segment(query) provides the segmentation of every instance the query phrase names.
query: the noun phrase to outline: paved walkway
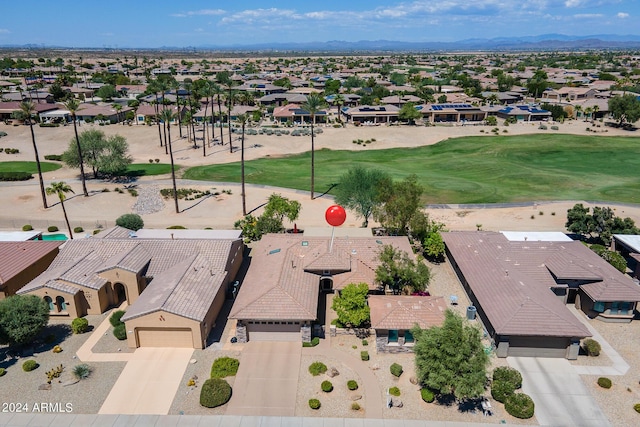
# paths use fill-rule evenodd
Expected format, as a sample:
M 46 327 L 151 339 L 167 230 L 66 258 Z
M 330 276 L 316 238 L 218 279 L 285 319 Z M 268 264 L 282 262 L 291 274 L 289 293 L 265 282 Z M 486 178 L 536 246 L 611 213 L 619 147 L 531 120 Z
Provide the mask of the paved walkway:
M 136 350 L 108 395 L 98 413 L 103 414 L 155 414 L 164 415 L 168 413 L 185 371 L 193 353 L 193 348 L 159 348 L 141 347 Z
M 125 362 L 130 361 L 134 353 L 93 353 L 92 349 L 105 334 L 110 333 L 111 323 L 110 325 L 109 318 L 112 312 L 118 310 L 125 310 L 128 306 L 126 302 L 123 302 L 120 307 L 115 308 L 108 313 L 104 321 L 92 331 L 89 337 L 77 351 L 76 354 L 79 359 L 84 362 L 114 362 L 123 361 Z M 124 340 L 123 345 L 128 344 Z
M 535 404 L 535 415 L 541 426 L 558 426 L 605 427 L 611 425 L 584 385 L 580 377 L 568 360 L 561 358 L 508 357 L 507 360 L 510 366 L 519 370 L 523 378 L 522 390 L 532 398 Z
M 225 413 L 231 415 L 295 416 L 297 388 L 300 368 L 302 346 L 297 342 L 271 342 L 249 341 L 242 351 L 238 373 L 234 381 L 232 396 Z
M 587 366 L 573 365 L 574 369 L 578 374 L 585 375 L 613 376 L 620 375 L 625 375 L 628 371 L 630 367 L 622 357 L 589 322 L 589 320 L 583 312 L 578 310 L 572 305 L 568 305 L 569 310 L 588 328 L 593 337 L 601 346 L 601 352 L 607 355 L 614 364 L 610 366 Z

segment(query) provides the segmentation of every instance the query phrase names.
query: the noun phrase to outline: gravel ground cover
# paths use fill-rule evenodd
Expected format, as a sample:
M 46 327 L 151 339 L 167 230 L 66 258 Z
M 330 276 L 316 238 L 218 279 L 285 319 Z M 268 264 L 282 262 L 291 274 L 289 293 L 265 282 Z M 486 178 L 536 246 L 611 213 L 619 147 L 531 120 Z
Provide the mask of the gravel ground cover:
M 53 319 L 33 346 L 25 348 L 16 355 L 6 347 L 0 347 L 0 367 L 4 367 L 8 372 L 0 379 L 0 399 L 10 412 L 66 412 L 96 414 L 126 364 L 121 362 L 88 363 L 92 371 L 88 378 L 73 384 L 65 384 L 75 381 L 72 372 L 73 367 L 81 363 L 76 356 L 76 352 L 90 334 L 72 335 L 69 325 L 69 319 Z M 64 369 L 60 377 L 52 381 L 50 390 L 39 390 L 39 387 L 47 383 L 46 372 L 62 364 Z M 39 364 L 38 368 L 30 372 L 23 372 L 22 365 L 28 359 L 33 359 Z M 89 316 L 90 326 L 96 327 L 101 320 L 101 316 Z M 57 354 L 52 351 L 55 345 L 60 345 L 63 351 Z M 48 338 L 51 334 L 55 338 Z

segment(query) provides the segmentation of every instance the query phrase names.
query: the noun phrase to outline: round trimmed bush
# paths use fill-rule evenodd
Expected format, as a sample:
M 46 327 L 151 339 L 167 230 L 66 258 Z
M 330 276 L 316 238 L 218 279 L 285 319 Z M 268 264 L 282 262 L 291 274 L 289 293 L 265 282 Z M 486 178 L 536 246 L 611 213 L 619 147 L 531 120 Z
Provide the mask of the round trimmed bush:
M 589 338 L 587 338 L 584 342 L 584 347 L 588 355 L 588 356 L 592 356 L 595 357 L 599 356 L 601 349 L 599 342 L 593 339 Z
M 321 387 L 322 391 L 327 393 L 332 391 L 333 390 L 333 386 L 331 382 L 327 380 L 326 380 L 321 383 Z
M 123 310 L 117 310 L 119 311 L 115 311 L 110 317 L 109 320 L 110 324 L 114 327 L 115 327 L 120 325 L 124 323 L 119 319 L 123 318 L 121 317 L 127 312 Z
M 59 231 L 59 228 L 56 226 L 49 226 L 47 229 L 48 232 L 55 232 Z
M 400 364 L 394 363 L 390 366 L 390 373 L 396 377 L 400 377 L 401 376 L 403 372 L 403 368 Z
M 361 409 L 360 405 L 356 402 L 353 402 L 351 406 L 351 409 L 355 411 L 359 411 Z
M 313 376 L 317 376 L 327 371 L 327 367 L 324 363 L 320 362 L 314 362 L 308 367 L 309 371 Z
M 6 369 L 4 368 L 0 368 L 0 377 L 4 376 L 6 373 Z
M 83 227 L 75 227 L 73 230 L 74 233 L 80 233 L 84 232 L 84 231 Z
M 319 400 L 314 398 L 310 399 L 309 399 L 308 403 L 310 408 L 316 410 L 320 408 L 321 406 L 321 404 Z
M 167 229 L 187 229 L 187 228 L 181 225 L 175 225 L 167 227 Z
M 358 385 L 356 381 L 354 380 L 350 380 L 347 382 L 347 386 L 349 390 L 353 391 L 358 389 Z
M 362 361 L 366 361 L 370 360 L 370 357 L 368 351 L 361 351 L 361 359 Z
M 527 394 L 521 393 L 514 393 L 508 397 L 505 403 L 505 410 L 511 415 L 517 418 L 524 419 L 529 419 L 534 415 L 535 405 L 532 399 Z
M 401 395 L 400 389 L 399 388 L 394 386 L 394 387 L 389 388 L 389 394 L 396 397 Z
M 207 379 L 203 384 L 201 389 L 200 402 L 201 405 L 208 408 L 212 408 L 220 406 L 228 402 L 231 397 L 232 391 L 231 386 L 223 379 L 216 378 L 212 379 Z
M 239 360 L 234 358 L 228 357 L 220 357 L 215 360 L 212 365 L 211 372 L 211 378 L 223 378 L 229 376 L 236 376 L 239 366 Z
M 85 333 L 88 329 L 89 323 L 87 319 L 83 318 L 76 318 L 72 321 L 71 326 L 72 332 L 75 334 L 80 334 Z
M 29 224 L 27 224 L 22 227 L 22 231 L 31 231 L 33 230 L 33 226 Z
M 491 394 L 493 398 L 497 401 L 501 403 L 505 403 L 508 397 L 514 393 L 516 389 L 513 383 L 506 381 L 498 381 L 494 380 L 491 386 Z
M 121 341 L 126 339 L 126 329 L 124 324 L 121 324 L 113 328 L 113 333 L 116 338 Z
M 640 413 L 640 403 L 638 403 L 634 405 L 634 410 L 639 413 Z
M 509 382 L 514 385 L 514 390 L 519 389 L 522 385 L 522 376 L 520 372 L 514 368 L 508 367 L 502 366 L 504 367 L 498 367 L 494 370 L 493 375 L 493 381 Z
M 31 359 L 29 359 L 23 363 L 22 368 L 25 372 L 29 372 L 34 370 L 39 367 L 39 365 L 35 360 Z
M 420 391 L 422 400 L 427 403 L 432 403 L 435 399 L 435 395 L 433 391 L 427 388 L 422 388 Z
M 116 219 L 116 225 L 131 230 L 136 231 L 144 227 L 144 223 L 142 218 L 136 214 L 125 214 Z
M 611 379 L 604 377 L 600 377 L 597 381 L 598 385 L 603 388 L 608 389 L 612 387 L 612 383 Z

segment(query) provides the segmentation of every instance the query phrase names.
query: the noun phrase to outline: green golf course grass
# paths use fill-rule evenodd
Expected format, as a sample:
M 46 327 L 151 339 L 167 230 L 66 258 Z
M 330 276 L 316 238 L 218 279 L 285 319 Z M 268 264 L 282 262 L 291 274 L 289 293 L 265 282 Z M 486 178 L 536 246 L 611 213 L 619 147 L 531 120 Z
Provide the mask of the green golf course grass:
M 36 162 L 24 161 L 7 161 L 5 162 L 0 162 L 0 172 L 24 172 L 28 173 L 37 174 L 37 167 Z M 42 173 L 47 172 L 54 171 L 61 168 L 63 166 L 59 163 L 45 162 L 40 162 Z
M 163 163 L 135 163 L 128 165 L 126 175 L 131 177 L 146 176 L 162 175 L 171 173 L 171 165 Z M 180 169 L 180 166 L 176 165 L 175 168 L 176 171 Z
M 325 149 L 316 151 L 316 194 L 327 191 L 349 167 L 358 164 L 368 168 L 376 168 L 386 171 L 396 180 L 415 173 L 425 188 L 423 203 L 489 203 L 550 200 L 589 200 L 640 203 L 640 137 L 614 137 L 555 134 L 551 135 L 535 135 L 480 137 L 466 137 L 446 140 L 434 145 L 414 148 L 356 151 L 333 151 Z M 247 183 L 262 184 L 304 190 L 310 190 L 310 152 L 281 158 L 264 158 L 245 162 L 246 179 Z M 225 164 L 194 167 L 185 171 L 183 178 L 188 179 L 227 182 L 240 182 L 240 163 Z

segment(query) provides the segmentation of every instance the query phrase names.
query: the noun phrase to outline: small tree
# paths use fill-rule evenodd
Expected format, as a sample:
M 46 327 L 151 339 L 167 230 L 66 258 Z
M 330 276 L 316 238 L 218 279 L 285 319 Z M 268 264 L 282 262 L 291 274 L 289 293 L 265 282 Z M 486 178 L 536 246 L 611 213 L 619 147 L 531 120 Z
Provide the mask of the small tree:
M 33 341 L 44 328 L 47 324 L 49 319 L 49 307 L 45 300 L 36 296 L 30 295 L 25 296 L 19 295 L 15 295 L 0 301 L 0 343 L 10 345 L 27 343 Z
M 142 218 L 136 214 L 125 214 L 116 219 L 116 225 L 131 230 L 136 231 L 144 227 L 144 223 Z
M 617 123 L 621 126 L 626 123 L 633 123 L 640 119 L 640 100 L 637 99 L 637 95 L 633 94 L 625 94 L 623 95 L 610 98 L 608 102 L 608 108 L 613 118 L 619 122 Z
M 422 116 L 421 112 L 416 109 L 414 103 L 409 102 L 404 104 L 399 111 L 398 116 L 400 120 L 406 121 L 410 124 L 415 124 L 415 121 L 421 118 Z
M 66 193 L 70 192 L 74 193 L 70 186 L 63 182 L 52 182 L 49 187 L 45 189 L 47 195 L 51 195 L 56 194 L 59 198 L 68 230 L 70 239 L 73 239 L 72 229 L 69 222 L 68 217 L 64 203 L 66 199 Z
M 382 288 L 387 287 L 397 294 L 401 292 L 410 293 L 424 291 L 428 286 L 431 276 L 428 266 L 420 259 L 415 260 L 411 258 L 409 254 L 396 248 L 391 245 L 384 245 L 381 250 L 378 256 L 381 263 L 376 270 L 376 281 Z
M 411 329 L 416 341 L 414 348 L 417 378 L 421 385 L 441 394 L 452 394 L 459 399 L 479 397 L 483 394 L 487 379 L 487 368 L 489 361 L 482 344 L 480 330 L 464 322 L 462 317 L 447 309 L 445 313 L 445 320 L 442 326 L 436 326 L 423 330 L 418 327 Z
M 354 166 L 341 176 L 334 191 L 336 203 L 354 211 L 363 219 L 363 227 L 367 227 L 369 219 L 373 212 L 374 208 L 380 205 L 380 189 L 385 181 L 388 184 L 391 180 L 390 176 L 385 172 L 375 169 L 367 169 L 361 166 Z
M 399 182 L 389 182 L 380 187 L 380 199 L 382 203 L 373 211 L 373 217 L 385 228 L 392 234 L 407 235 L 409 232 L 409 226 L 412 220 L 420 212 L 420 199 L 425 189 L 418 183 L 418 179 L 416 175 L 411 175 Z
M 349 284 L 337 295 L 333 299 L 332 309 L 337 313 L 339 322 L 344 325 L 354 328 L 364 327 L 370 322 L 370 310 L 367 303 L 368 285 L 365 283 Z
M 283 222 L 286 217 L 289 221 L 293 221 L 298 218 L 301 207 L 300 202 L 290 200 L 278 194 L 272 194 L 265 206 L 263 214 L 259 217 L 255 217 L 250 214 L 235 222 L 234 227 L 242 230 L 245 241 L 255 241 L 260 239 L 264 234 L 281 232 L 284 228 Z

